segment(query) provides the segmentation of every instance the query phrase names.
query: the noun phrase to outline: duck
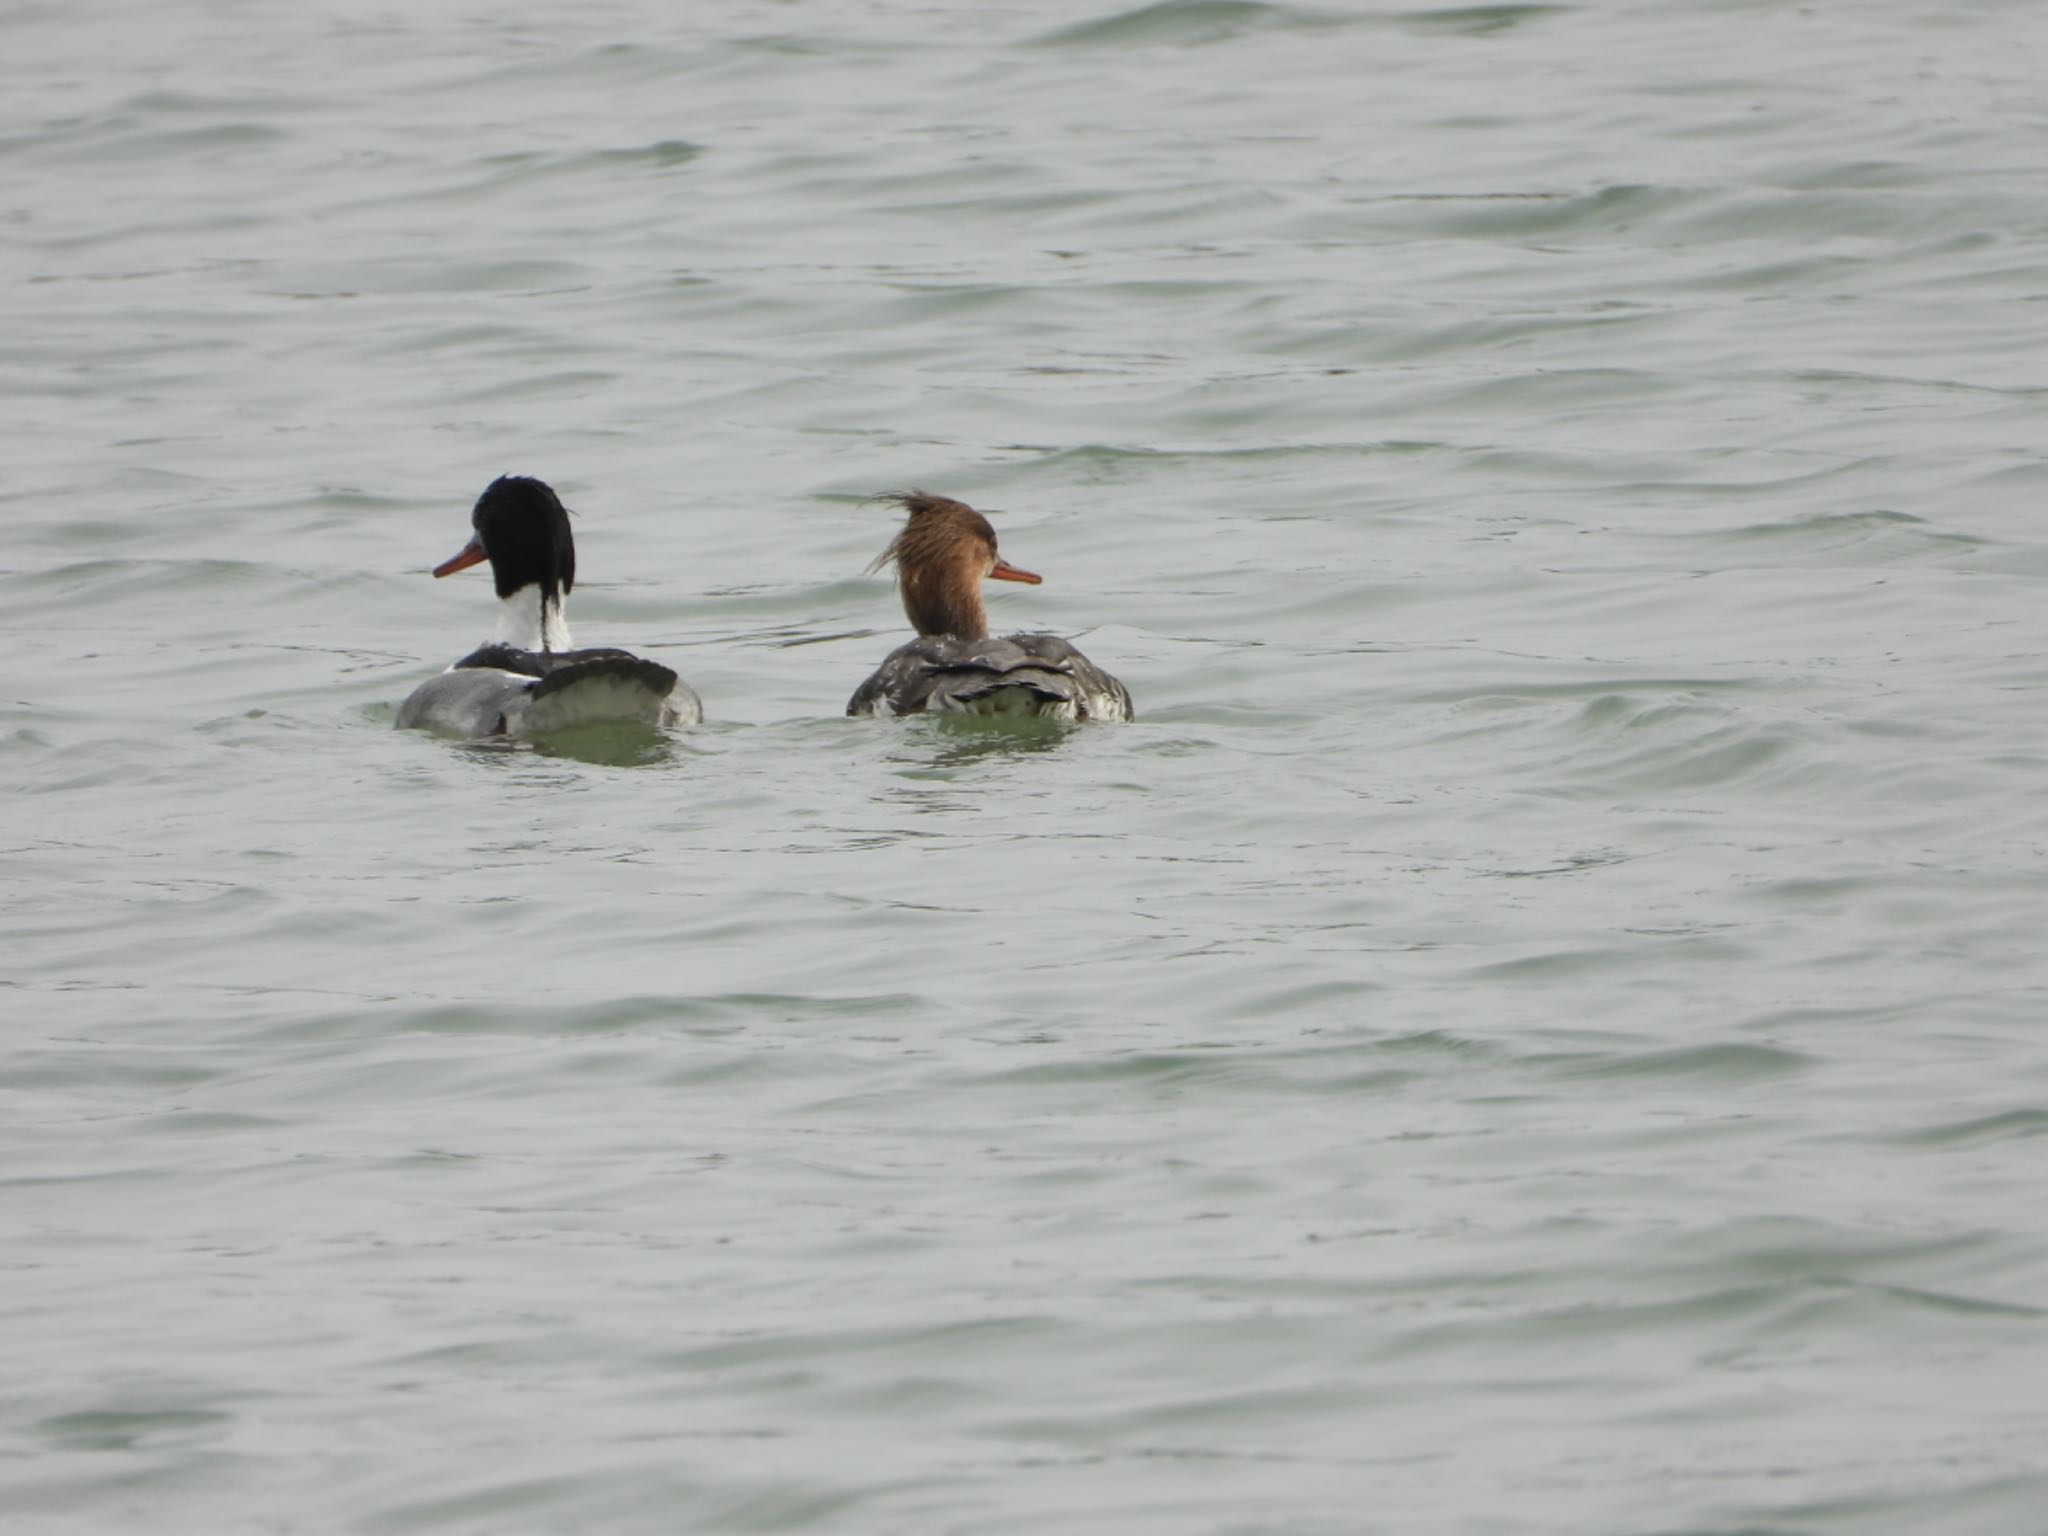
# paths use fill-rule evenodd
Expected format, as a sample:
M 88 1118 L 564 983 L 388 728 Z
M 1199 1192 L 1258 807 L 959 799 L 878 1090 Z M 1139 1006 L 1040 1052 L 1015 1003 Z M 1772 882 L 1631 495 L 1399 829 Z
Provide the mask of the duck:
M 963 501 L 915 489 L 873 498 L 902 507 L 907 521 L 868 569 L 870 575 L 895 565 L 902 602 L 917 637 L 894 650 L 850 697 L 848 716 L 890 716 L 923 713 L 1042 718 L 1063 721 L 1129 721 L 1135 716 L 1128 688 L 1061 637 L 1039 632 L 990 637 L 981 590 L 984 579 L 1038 585 L 1044 578 L 1000 558 L 996 533 L 986 517 Z
M 396 724 L 471 737 L 532 737 L 575 726 L 612 723 L 676 726 L 702 721 L 702 700 L 671 668 L 621 649 L 575 647 L 564 609 L 575 579 L 575 548 L 567 510 L 551 486 L 535 478 L 507 474 L 493 481 L 480 495 L 471 513 L 472 538 L 431 573 L 438 579 L 489 561 L 501 607 L 494 638 L 416 688 L 399 708 Z

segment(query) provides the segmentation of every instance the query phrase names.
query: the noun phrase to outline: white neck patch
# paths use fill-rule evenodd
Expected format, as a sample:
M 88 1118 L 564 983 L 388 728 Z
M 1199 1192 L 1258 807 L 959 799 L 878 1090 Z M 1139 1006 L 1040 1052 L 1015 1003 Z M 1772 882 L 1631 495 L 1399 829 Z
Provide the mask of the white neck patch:
M 535 651 L 565 651 L 575 648 L 560 601 L 543 606 L 541 586 L 531 582 L 501 600 L 500 615 L 494 643 Z

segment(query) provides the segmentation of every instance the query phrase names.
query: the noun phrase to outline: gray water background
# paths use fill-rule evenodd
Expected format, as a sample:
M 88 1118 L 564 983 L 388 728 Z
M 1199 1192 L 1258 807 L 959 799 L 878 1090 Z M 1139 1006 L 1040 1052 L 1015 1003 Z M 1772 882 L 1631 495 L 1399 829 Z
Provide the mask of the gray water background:
M 0 805 L 0 1529 L 29 1532 L 1631 1533 L 1635 1536 L 2048 1532 L 2043 576 L 2048 317 L 2048 11 L 2030 0 L 1299 7 L 1251 0 L 353 5 L 31 0 L 0 13 Z M 488 580 L 429 581 L 485 481 L 506 470 L 548 477 L 579 511 L 578 638 L 664 657 L 703 691 L 713 722 L 672 742 L 509 753 L 390 730 L 395 701 L 490 627 Z M 839 719 L 849 690 L 904 630 L 891 589 L 861 572 L 892 526 L 863 496 L 917 484 L 994 507 L 1006 554 L 1047 581 L 991 593 L 995 623 L 1071 633 L 1138 696 L 1137 724 L 1050 735 Z

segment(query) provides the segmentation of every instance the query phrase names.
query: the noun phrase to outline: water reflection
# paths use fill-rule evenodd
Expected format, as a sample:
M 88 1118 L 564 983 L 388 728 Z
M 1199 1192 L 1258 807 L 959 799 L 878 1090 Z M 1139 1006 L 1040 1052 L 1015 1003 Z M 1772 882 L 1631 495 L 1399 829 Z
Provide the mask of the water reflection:
M 591 725 L 550 735 L 535 741 L 535 751 L 544 756 L 569 759 L 592 765 L 618 767 L 661 767 L 680 761 L 681 749 L 673 736 L 655 727 L 625 724 Z
M 579 727 L 529 741 L 501 737 L 462 741 L 457 750 L 479 762 L 519 761 L 534 756 L 608 767 L 661 767 L 680 760 L 682 753 L 674 738 L 657 728 L 630 724 L 605 724 Z
M 902 745 L 890 754 L 891 763 L 910 765 L 906 777 L 942 776 L 961 768 L 993 760 L 1011 760 L 1054 751 L 1077 729 L 1072 723 L 1032 718 L 994 718 L 938 715 L 921 717 L 905 723 Z

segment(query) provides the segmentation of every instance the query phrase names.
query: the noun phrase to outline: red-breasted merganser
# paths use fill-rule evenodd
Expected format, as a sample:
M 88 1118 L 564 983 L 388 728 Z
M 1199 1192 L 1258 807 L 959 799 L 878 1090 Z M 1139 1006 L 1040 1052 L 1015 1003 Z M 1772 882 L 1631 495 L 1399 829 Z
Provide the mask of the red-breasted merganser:
M 960 501 L 916 491 L 878 497 L 904 507 L 908 520 L 869 569 L 873 573 L 894 562 L 905 610 L 919 637 L 894 650 L 848 701 L 848 715 L 894 715 L 927 712 L 996 716 L 1032 716 L 1060 720 L 1131 720 L 1134 714 L 1128 689 L 1063 639 L 1046 633 L 990 638 L 980 587 L 984 579 L 1039 584 L 1043 578 L 1001 560 L 994 531 L 985 517 Z
M 533 736 L 573 726 L 604 723 L 691 724 L 703 719 L 700 698 L 667 667 L 616 648 L 574 649 L 563 609 L 575 577 L 575 550 L 567 511 L 551 487 L 532 477 L 506 476 L 493 481 L 476 502 L 471 518 L 474 535 L 464 548 L 432 571 L 437 579 L 489 560 L 502 609 L 495 638 L 415 689 L 398 711 L 397 726 L 431 728 L 470 736 Z

